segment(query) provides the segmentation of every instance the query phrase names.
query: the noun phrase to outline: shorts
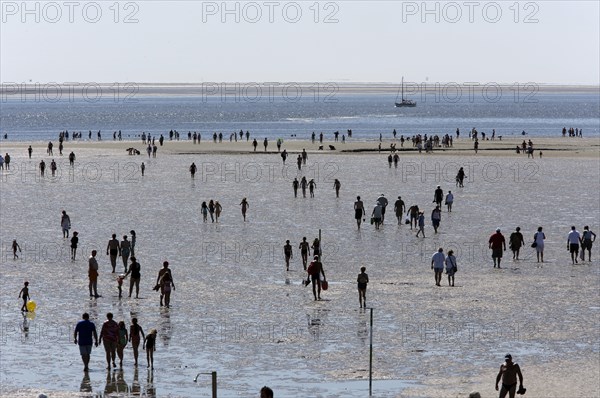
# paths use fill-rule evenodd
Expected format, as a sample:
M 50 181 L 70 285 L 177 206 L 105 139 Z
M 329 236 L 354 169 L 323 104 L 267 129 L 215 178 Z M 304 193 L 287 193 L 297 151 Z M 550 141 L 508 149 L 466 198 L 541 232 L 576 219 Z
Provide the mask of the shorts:
M 79 348 L 81 356 L 88 355 L 88 356 L 91 355 L 92 349 L 92 345 L 79 345 Z
M 571 243 L 569 247 L 570 249 L 570 253 L 575 253 L 579 251 L 579 244 L 575 244 Z
M 440 223 L 440 220 L 435 219 L 433 220 L 432 221 L 432 225 L 435 227 L 439 227 Z
M 584 249 L 591 250 L 592 248 L 592 241 L 590 240 L 584 240 L 582 243 L 581 248 Z
M 363 214 L 363 210 L 361 209 L 356 209 L 355 212 L 355 219 L 359 220 L 360 219 L 361 219 Z
M 503 254 L 503 252 L 502 248 L 498 248 L 500 249 L 493 249 L 492 252 L 492 258 L 502 258 Z
M 112 352 L 116 351 L 117 346 L 117 342 L 115 341 L 111 341 L 103 340 L 103 344 L 106 352 Z
M 367 287 L 367 283 L 359 283 L 357 284 L 358 290 L 365 290 Z

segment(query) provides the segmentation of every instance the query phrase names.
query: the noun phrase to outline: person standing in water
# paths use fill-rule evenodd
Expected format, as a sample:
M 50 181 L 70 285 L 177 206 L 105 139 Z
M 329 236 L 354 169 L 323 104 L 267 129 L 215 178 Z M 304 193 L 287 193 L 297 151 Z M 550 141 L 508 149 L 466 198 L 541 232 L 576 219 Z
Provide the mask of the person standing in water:
M 435 191 L 434 192 L 434 198 L 433 202 L 435 202 L 437 206 L 441 207 L 441 204 L 444 197 L 444 195 L 443 191 L 439 185 L 438 185 Z
M 357 200 L 354 204 L 355 217 L 357 224 L 358 229 L 360 230 L 361 223 L 361 219 L 365 217 L 365 211 L 363 203 L 360 196 L 357 196 Z
M 414 206 L 409 207 L 406 214 L 410 216 L 410 223 L 411 231 L 413 228 L 413 222 L 415 227 L 416 228 L 418 224 L 418 218 L 420 213 L 419 208 L 417 205 L 412 205 Z
M 194 178 L 195 174 L 197 170 L 197 167 L 194 162 L 190 165 L 189 169 L 191 176 L 191 178 Z
M 144 162 L 142 162 L 140 167 L 142 178 L 145 174 L 145 170 L 146 166 L 145 166 Z
M 146 335 L 143 346 L 146 350 L 147 362 L 147 367 L 153 370 L 153 355 L 156 350 L 156 339 L 157 333 L 156 329 L 151 329 L 148 335 Z
M 166 307 L 169 307 L 170 303 L 170 298 L 171 288 L 175 291 L 175 287 L 171 271 L 168 267 L 169 267 L 169 262 L 164 260 L 163 264 L 163 268 L 159 271 L 156 284 L 159 286 L 161 294 L 160 295 L 160 306 L 163 307 L 163 302 Z
M 359 304 L 361 308 L 366 308 L 366 295 L 367 285 L 369 282 L 368 274 L 366 274 L 366 267 L 362 266 L 360 269 L 361 272 L 358 274 L 357 281 L 357 285 L 359 297 Z
M 308 185 L 308 183 L 305 176 L 303 176 L 300 182 L 300 184 L 302 191 L 303 197 L 306 198 L 306 189 Z
M 319 256 L 315 254 L 313 262 L 312 261 L 307 271 L 311 279 L 313 286 L 312 288 L 315 301 L 317 300 L 321 300 L 320 294 L 321 292 L 321 275 L 323 276 L 323 280 L 327 280 L 324 272 L 322 263 L 319 260 Z
M 286 267 L 286 271 L 289 271 L 289 267 L 290 259 L 293 258 L 292 246 L 290 245 L 290 241 L 286 239 L 286 243 L 283 248 L 285 261 Z
M 240 204 L 241 206 L 241 210 L 243 217 L 244 223 L 246 220 L 246 213 L 249 206 L 248 202 L 246 198 L 243 198 Z
M 431 216 L 432 224 L 434 228 L 434 233 L 437 233 L 441 220 L 441 210 L 439 206 L 436 206 L 434 210 L 432 211 Z

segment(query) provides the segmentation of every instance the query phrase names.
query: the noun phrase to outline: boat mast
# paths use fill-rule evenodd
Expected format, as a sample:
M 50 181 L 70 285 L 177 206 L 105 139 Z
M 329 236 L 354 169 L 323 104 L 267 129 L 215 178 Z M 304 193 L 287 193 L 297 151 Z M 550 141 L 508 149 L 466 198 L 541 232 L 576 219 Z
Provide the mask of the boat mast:
M 403 76 L 402 78 L 402 84 L 401 82 L 402 89 L 401 87 L 402 93 L 402 102 L 404 102 L 403 89 Z

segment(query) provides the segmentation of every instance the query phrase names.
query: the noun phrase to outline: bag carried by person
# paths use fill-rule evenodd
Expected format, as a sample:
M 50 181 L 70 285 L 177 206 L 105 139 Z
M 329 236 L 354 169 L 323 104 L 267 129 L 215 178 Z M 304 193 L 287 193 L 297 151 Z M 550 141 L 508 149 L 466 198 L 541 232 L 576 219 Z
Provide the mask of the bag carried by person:
M 537 246 L 537 242 L 534 241 L 531 245 L 532 248 L 536 248 Z
M 322 290 L 328 290 L 328 284 L 327 280 L 323 280 L 321 283 L 321 286 Z
M 405 221 L 405 224 L 410 224 L 410 219 L 408 215 L 406 215 L 405 219 L 404 223 Z

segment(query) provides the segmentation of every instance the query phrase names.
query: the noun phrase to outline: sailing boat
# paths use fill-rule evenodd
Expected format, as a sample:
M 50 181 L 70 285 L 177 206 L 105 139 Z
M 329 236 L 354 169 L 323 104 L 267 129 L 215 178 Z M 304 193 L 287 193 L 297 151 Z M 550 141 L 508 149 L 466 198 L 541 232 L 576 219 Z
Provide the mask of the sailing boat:
M 403 87 L 404 89 L 403 80 L 403 76 L 402 78 L 402 98 L 401 102 L 395 102 L 395 107 L 416 107 L 416 102 L 412 100 L 404 99 L 403 91 L 404 92 Z

